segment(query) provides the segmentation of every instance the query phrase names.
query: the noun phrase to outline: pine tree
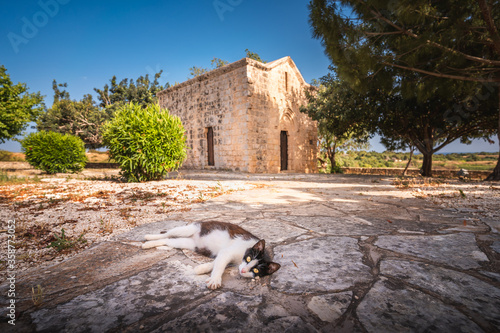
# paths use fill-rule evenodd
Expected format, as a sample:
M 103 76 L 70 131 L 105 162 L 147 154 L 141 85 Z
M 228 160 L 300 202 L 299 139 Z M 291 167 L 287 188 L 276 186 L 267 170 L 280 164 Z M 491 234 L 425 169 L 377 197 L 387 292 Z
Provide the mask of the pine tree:
M 427 132 L 415 145 L 424 155 L 424 175 L 431 175 L 432 154 L 445 142 L 439 135 L 452 129 L 460 132 L 459 126 L 469 122 L 482 123 L 476 131 L 465 131 L 460 138 L 465 142 L 475 137 L 489 138 L 495 131 L 500 139 L 500 35 L 498 29 L 500 22 L 500 5 L 498 0 L 441 0 L 437 1 L 419 0 L 384 1 L 368 0 L 364 1 L 354 0 L 311 0 L 310 5 L 310 21 L 313 28 L 313 35 L 323 43 L 327 54 L 335 65 L 339 75 L 358 90 L 380 89 L 390 92 L 405 105 L 414 102 L 421 104 L 421 116 L 431 113 L 437 123 L 433 121 L 433 129 L 417 124 L 422 132 Z M 500 179 L 500 157 L 498 163 L 489 179 Z M 435 102 L 440 102 L 441 109 L 434 108 Z

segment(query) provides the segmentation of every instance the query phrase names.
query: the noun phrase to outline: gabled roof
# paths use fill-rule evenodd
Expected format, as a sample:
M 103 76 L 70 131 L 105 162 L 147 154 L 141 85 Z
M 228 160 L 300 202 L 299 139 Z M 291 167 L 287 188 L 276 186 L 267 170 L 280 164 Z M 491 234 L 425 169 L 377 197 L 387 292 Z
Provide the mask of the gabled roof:
M 285 57 L 281 58 L 271 62 L 265 64 L 263 65 L 270 69 L 271 70 L 285 63 L 288 63 L 294 71 L 296 75 L 301 81 L 304 85 L 309 86 L 309 84 L 305 81 L 298 68 L 289 55 Z
M 249 65 L 266 71 L 270 71 L 279 66 L 283 64 L 288 63 L 294 71 L 296 75 L 301 81 L 304 85 L 309 86 L 309 85 L 304 79 L 291 57 L 287 56 L 268 63 L 263 63 L 253 59 L 247 58 L 242 59 L 219 68 L 212 70 L 208 72 L 187 80 L 179 84 L 170 87 L 157 93 L 157 95 L 162 95 L 167 93 L 189 85 L 222 75 L 222 74 L 230 72 L 238 68 L 243 67 Z

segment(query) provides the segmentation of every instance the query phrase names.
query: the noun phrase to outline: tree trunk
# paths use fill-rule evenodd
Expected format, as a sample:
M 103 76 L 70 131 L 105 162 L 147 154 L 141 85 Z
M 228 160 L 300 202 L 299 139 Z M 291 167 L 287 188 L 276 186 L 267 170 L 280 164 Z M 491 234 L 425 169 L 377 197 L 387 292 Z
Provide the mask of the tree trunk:
M 427 177 L 432 177 L 432 160 L 433 154 L 432 150 L 430 151 L 426 150 L 428 151 L 422 152 L 423 156 L 422 172 L 422 176 Z
M 499 158 L 497 162 L 497 164 L 493 171 L 486 179 L 486 181 L 496 181 L 500 180 L 500 84 L 498 88 L 499 106 L 499 110 L 498 129 L 497 135 L 499 147 Z
M 414 153 L 414 149 L 413 145 L 410 149 L 410 151 L 409 160 L 403 172 L 403 176 L 406 176 L 407 171 L 411 163 L 413 154 Z
M 335 151 L 328 153 L 328 158 L 330 159 L 331 165 L 330 173 L 335 173 L 336 171 Z

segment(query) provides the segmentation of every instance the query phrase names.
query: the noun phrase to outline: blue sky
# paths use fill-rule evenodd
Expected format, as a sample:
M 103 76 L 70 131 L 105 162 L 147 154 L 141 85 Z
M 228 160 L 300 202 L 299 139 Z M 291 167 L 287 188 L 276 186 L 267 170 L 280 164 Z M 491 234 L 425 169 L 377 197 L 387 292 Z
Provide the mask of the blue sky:
M 114 74 L 119 79 L 133 78 L 163 70 L 160 83 L 184 82 L 189 75 L 189 68 L 193 66 L 210 67 L 210 60 L 216 57 L 232 62 L 244 58 L 246 48 L 258 54 L 265 60 L 271 61 L 286 56 L 291 56 L 307 82 L 325 75 L 328 71 L 329 62 L 318 40 L 313 39 L 308 21 L 307 1 L 291 0 L 254 1 L 246 0 L 135 1 L 123 0 L 102 1 L 54 0 L 21 1 L 2 1 L 2 10 L 0 14 L 0 64 L 5 66 L 13 81 L 26 83 L 31 91 L 40 91 L 45 97 L 46 105 L 51 106 L 53 96 L 52 81 L 67 82 L 71 99 L 81 99 L 84 94 L 91 93 L 95 96 L 93 88 L 102 88 Z M 470 146 L 451 144 L 443 152 L 498 151 L 498 144 L 492 145 L 480 141 Z M 0 150 L 21 151 L 18 143 L 0 144 Z M 376 139 L 371 141 L 373 150 L 384 151 Z

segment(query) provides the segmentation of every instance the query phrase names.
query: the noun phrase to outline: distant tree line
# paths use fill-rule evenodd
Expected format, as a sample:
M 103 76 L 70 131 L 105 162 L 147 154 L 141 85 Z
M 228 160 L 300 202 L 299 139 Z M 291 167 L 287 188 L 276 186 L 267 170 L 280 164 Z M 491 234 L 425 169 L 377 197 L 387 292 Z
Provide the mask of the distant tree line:
M 38 131 L 52 131 L 64 134 L 69 133 L 78 136 L 84 141 L 86 148 L 96 149 L 104 145 L 101 129 L 104 123 L 112 118 L 116 110 L 130 103 L 135 103 L 144 107 L 148 105 L 157 103 L 156 93 L 169 87 L 169 82 L 162 86 L 158 83 L 162 71 L 155 74 L 152 82 L 147 74 L 135 80 L 126 78 L 118 82 L 116 76 L 111 77 L 109 85 L 105 84 L 102 89 L 94 88 L 98 101 L 94 101 L 92 95 L 87 94 L 79 101 L 71 99 L 69 94 L 65 89 L 68 83 L 58 84 L 55 79 L 52 85 L 54 93 L 54 98 L 52 106 L 40 115 L 36 121 Z
M 337 158 L 337 163 L 342 167 L 380 168 L 404 168 L 408 163 L 411 158 L 410 168 L 419 168 L 423 160 L 423 154 L 418 154 L 410 157 L 410 153 L 394 152 L 387 151 L 382 153 L 371 151 L 358 150 L 360 151 L 349 151 L 339 154 Z M 498 157 L 498 153 L 486 153 L 467 153 L 435 154 L 433 160 L 439 169 L 457 169 L 464 168 L 468 170 L 492 170 Z M 328 172 L 330 165 L 322 165 L 323 172 Z
M 158 82 L 163 71 L 159 71 L 151 79 L 148 74 L 135 79 L 126 78 L 119 81 L 115 75 L 101 88 L 93 88 L 97 96 L 97 101 L 88 93 L 80 100 L 72 100 L 67 90 L 68 84 L 53 80 L 52 87 L 54 94 L 52 106 L 47 109 L 40 93 L 30 93 L 28 87 L 23 83 L 13 84 L 4 66 L 0 66 L 0 143 L 13 138 L 25 130 L 29 122 L 35 121 L 37 131 L 50 131 L 65 134 L 72 134 L 81 138 L 89 150 L 104 147 L 102 128 L 105 123 L 113 118 L 116 111 L 131 102 L 144 108 L 158 102 L 156 94 L 160 91 L 171 87 L 168 82 L 163 86 Z M 194 66 L 190 69 L 190 75 L 194 77 L 210 71 L 206 68 Z M 227 61 L 217 58 L 212 58 L 212 70 L 227 65 Z M 265 62 L 259 55 L 246 49 L 246 57 Z
M 171 87 L 168 82 L 162 86 L 159 81 L 163 71 L 159 71 L 152 78 L 147 74 L 136 79 L 126 79 L 119 80 L 114 76 L 101 88 L 93 88 L 97 96 L 97 102 L 91 94 L 87 94 L 80 100 L 72 100 L 67 90 L 68 84 L 53 80 L 52 85 L 54 94 L 52 107 L 47 108 L 40 93 L 30 93 L 28 87 L 23 83 L 13 84 L 4 66 L 0 66 L 0 143 L 13 138 L 25 130 L 29 122 L 35 121 L 37 130 L 56 132 L 62 134 L 72 134 L 82 139 L 87 149 L 96 149 L 104 146 L 102 131 L 103 125 L 114 117 L 116 111 L 131 103 L 144 108 L 157 103 L 157 92 Z M 194 66 L 190 69 L 190 75 L 194 77 L 209 71 L 209 69 Z M 211 62 L 213 69 L 225 66 L 229 62 L 215 57 Z M 263 62 L 259 55 L 248 50 L 245 50 L 247 57 Z

